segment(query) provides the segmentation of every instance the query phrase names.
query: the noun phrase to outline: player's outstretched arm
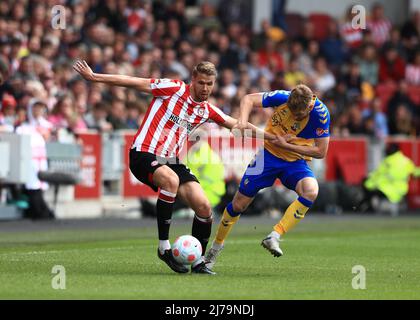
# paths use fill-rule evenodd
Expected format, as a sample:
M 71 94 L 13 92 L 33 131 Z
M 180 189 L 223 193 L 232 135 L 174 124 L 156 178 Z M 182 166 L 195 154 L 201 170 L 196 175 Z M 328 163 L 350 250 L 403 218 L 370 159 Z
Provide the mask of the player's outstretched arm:
M 74 64 L 73 69 L 81 75 L 85 80 L 95 82 L 99 82 L 104 83 L 110 85 L 135 88 L 140 91 L 147 93 L 151 93 L 152 91 L 150 87 L 150 79 L 140 78 L 121 75 L 114 75 L 102 74 L 94 73 L 87 63 L 88 62 L 84 61 L 78 61 Z
M 237 129 L 243 131 L 248 128 L 249 128 L 249 124 L 248 122 L 250 114 L 253 108 L 258 107 L 262 107 L 263 93 L 258 93 L 254 94 L 250 94 L 245 96 L 241 99 L 240 110 L 240 115 L 238 121 Z
M 267 140 L 272 140 L 276 142 L 277 138 L 276 136 L 266 132 L 263 130 L 248 122 L 246 124 L 244 128 L 242 128 L 239 124 L 239 120 L 236 119 L 232 117 L 226 115 L 226 120 L 224 124 L 221 125 L 231 130 L 232 130 L 234 134 L 236 129 L 237 132 L 241 132 L 241 135 L 255 138 L 259 138 Z M 248 136 L 247 133 L 251 133 Z

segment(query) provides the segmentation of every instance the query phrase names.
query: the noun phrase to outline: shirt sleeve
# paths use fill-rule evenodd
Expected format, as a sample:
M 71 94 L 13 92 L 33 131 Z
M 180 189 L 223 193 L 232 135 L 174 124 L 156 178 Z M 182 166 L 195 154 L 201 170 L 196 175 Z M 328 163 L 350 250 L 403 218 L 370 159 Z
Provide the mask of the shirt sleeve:
M 280 106 L 286 103 L 287 102 L 290 95 L 290 91 L 278 90 L 276 91 L 268 92 L 263 95 L 263 99 L 262 102 L 263 108 L 276 107 Z
M 218 108 L 210 104 L 209 104 L 208 108 L 209 112 L 209 118 L 219 125 L 223 125 L 226 121 L 227 117 L 225 113 L 224 113 Z
M 167 98 L 173 95 L 177 92 L 178 92 L 180 88 L 183 84 L 183 82 L 179 80 L 163 79 L 151 79 L 150 86 L 152 93 L 154 97 L 158 97 Z
M 316 131 L 314 137 L 317 138 L 325 138 L 330 137 L 330 115 L 328 110 L 325 105 L 322 108 L 317 111 L 317 120 Z

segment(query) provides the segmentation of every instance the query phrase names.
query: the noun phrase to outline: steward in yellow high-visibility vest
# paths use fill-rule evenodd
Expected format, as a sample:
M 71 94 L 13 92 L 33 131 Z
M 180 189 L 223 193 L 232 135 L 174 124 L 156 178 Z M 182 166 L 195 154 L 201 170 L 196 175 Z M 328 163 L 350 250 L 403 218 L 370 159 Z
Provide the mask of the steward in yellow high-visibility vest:
M 213 209 L 219 202 L 226 191 L 225 182 L 225 169 L 220 157 L 217 153 L 213 151 L 207 141 L 205 139 L 196 143 L 189 151 L 188 156 L 187 165 L 195 176 L 197 177 Z
M 399 149 L 398 145 L 390 145 L 388 155 L 381 163 L 375 171 L 371 172 L 364 183 L 364 187 L 370 192 L 379 191 L 386 196 L 389 201 L 393 203 L 398 203 L 407 195 L 409 188 L 409 181 L 411 176 L 420 177 L 420 167 L 416 167 L 412 160 L 405 156 Z

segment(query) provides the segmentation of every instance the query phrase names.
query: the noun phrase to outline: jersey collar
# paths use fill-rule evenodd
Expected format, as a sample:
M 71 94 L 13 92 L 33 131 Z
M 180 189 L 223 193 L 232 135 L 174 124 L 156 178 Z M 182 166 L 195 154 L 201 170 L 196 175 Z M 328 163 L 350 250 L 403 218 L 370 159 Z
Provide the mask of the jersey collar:
M 309 106 L 309 110 L 312 111 L 314 108 L 317 100 L 317 96 L 315 95 L 313 95 L 311 102 Z

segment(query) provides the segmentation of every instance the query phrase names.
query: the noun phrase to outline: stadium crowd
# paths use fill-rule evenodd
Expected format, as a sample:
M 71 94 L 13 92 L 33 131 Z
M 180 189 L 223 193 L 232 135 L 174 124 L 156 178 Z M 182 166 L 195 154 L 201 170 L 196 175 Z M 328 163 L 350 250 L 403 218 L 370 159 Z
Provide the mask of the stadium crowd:
M 123 129 L 137 129 L 147 108 L 149 97 L 143 96 L 134 90 L 87 83 L 71 68 L 76 59 L 85 59 L 96 73 L 116 73 L 149 78 L 177 78 L 188 82 L 194 65 L 203 60 L 214 62 L 221 74 L 211 101 L 233 117 L 238 117 L 240 99 L 247 93 L 291 88 L 300 83 L 308 84 L 330 109 L 332 120 L 331 129 L 333 136 L 364 134 L 380 138 L 390 135 L 418 136 L 420 119 L 420 12 L 412 13 L 408 21 L 401 25 L 393 25 L 385 15 L 383 8 L 379 3 L 370 8 L 367 30 L 351 28 L 352 11 L 343 12 L 343 19 L 329 19 L 324 34 L 320 33 L 316 20 L 300 17 L 303 23 L 293 24 L 292 15 L 277 13 L 284 23 L 263 21 L 261 33 L 253 34 L 250 28 L 250 7 L 242 6 L 230 11 L 227 3 L 221 9 L 204 1 L 199 11 L 187 10 L 188 1 L 178 0 L 168 2 L 133 0 L 81 1 L 77 0 L 61 1 L 65 8 L 65 29 L 54 29 L 51 25 L 52 17 L 51 8 L 60 1 L 5 0 L 0 2 L 0 103 L 0 131 L 12 131 L 25 121 L 31 121 L 51 132 L 54 139 L 61 130 L 74 132 L 92 129 L 104 132 Z M 249 121 L 263 127 L 270 115 L 268 110 L 256 110 Z

